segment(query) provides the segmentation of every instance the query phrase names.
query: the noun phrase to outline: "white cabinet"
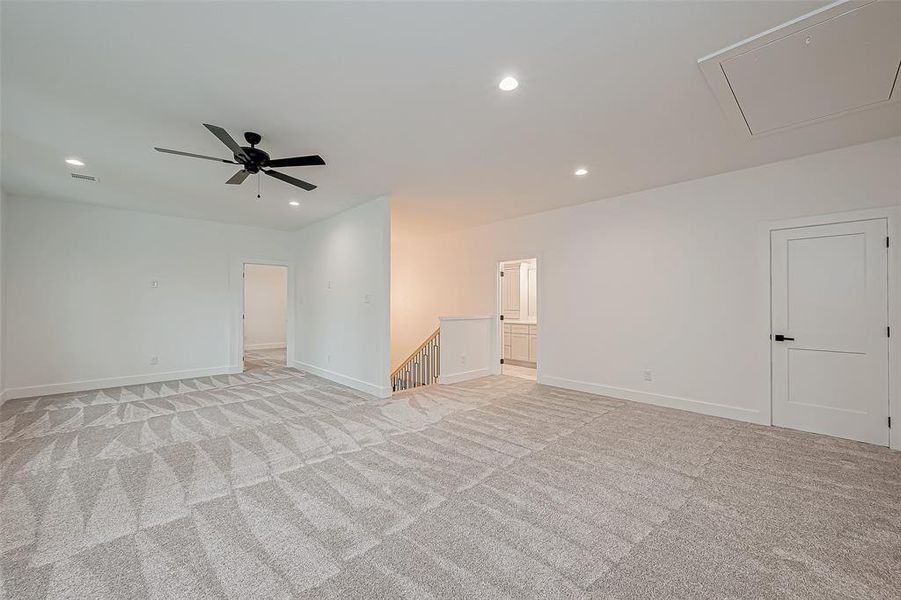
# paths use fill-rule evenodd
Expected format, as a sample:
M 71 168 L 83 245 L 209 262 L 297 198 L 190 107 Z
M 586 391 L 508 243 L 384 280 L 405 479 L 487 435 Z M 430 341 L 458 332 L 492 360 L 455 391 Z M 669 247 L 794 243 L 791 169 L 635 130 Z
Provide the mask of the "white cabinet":
M 528 325 L 519 325 L 513 324 L 511 330 L 511 359 L 519 361 L 529 361 L 529 342 Z
M 537 362 L 537 325 L 530 325 L 529 327 L 530 331 L 529 336 L 529 362 Z
M 503 358 L 523 362 L 537 362 L 537 324 L 519 323 L 505 323 L 503 326 Z

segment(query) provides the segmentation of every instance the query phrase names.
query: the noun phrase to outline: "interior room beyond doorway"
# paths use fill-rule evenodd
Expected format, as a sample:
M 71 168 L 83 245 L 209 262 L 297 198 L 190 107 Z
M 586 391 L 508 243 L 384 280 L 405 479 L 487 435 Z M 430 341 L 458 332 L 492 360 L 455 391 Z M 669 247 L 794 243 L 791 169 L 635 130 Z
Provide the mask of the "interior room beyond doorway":
M 538 319 L 537 296 L 537 260 L 533 258 L 500 262 L 500 294 L 502 322 L 502 374 L 534 380 L 537 378 Z
M 243 358 L 245 370 L 267 367 L 285 366 L 287 361 L 287 267 L 278 265 L 258 264 L 244 264 Z

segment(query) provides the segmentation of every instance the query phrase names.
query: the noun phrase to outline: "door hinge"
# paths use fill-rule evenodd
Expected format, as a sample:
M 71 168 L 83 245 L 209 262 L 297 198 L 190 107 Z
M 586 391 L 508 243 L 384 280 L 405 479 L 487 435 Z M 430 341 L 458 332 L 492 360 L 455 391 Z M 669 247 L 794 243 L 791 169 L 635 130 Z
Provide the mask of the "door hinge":
M 888 326 L 886 327 L 887 333 L 887 337 L 890 337 L 891 335 L 890 326 Z
M 889 416 L 888 419 L 888 428 L 891 428 L 891 416 Z
M 499 320 L 503 321 L 504 320 L 504 316 L 502 313 L 499 317 Z
M 505 364 L 504 361 L 504 360 L 502 357 L 500 360 L 500 364 Z
M 504 277 L 505 275 L 505 274 L 502 270 L 500 273 L 500 277 Z
M 890 246 L 890 239 L 888 235 L 886 238 L 886 248 L 889 248 Z

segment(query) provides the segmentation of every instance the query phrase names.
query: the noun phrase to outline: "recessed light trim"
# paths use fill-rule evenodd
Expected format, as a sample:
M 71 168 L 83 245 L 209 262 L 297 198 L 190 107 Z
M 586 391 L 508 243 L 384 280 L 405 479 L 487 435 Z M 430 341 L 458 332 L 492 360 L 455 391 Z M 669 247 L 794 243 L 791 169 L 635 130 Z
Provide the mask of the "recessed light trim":
M 296 207 L 300 205 L 300 202 L 295 200 L 293 200 L 289 202 L 289 205 L 293 207 Z
M 516 78 L 510 76 L 506 76 L 499 82 L 498 86 L 500 90 L 507 92 L 513 91 L 517 88 L 519 84 Z
M 582 177 L 587 175 L 588 174 L 588 170 L 587 169 L 583 167 L 579 167 L 574 171 L 574 175 L 578 177 Z
M 64 159 L 66 163 L 73 166 L 81 167 L 85 166 L 85 163 L 77 158 L 72 157 L 70 158 Z

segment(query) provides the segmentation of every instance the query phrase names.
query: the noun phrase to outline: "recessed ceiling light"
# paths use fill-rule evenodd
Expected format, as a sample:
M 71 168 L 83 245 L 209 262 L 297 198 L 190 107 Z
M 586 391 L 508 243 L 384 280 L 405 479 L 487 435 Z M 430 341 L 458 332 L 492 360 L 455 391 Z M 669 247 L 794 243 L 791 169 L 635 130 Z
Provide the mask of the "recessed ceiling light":
M 581 177 L 587 175 L 589 171 L 585 168 L 579 167 L 581 168 L 577 168 L 574 172 L 574 175 Z
M 68 158 L 64 161 L 68 164 L 74 166 L 81 167 L 86 166 L 84 162 L 76 158 Z
M 499 89 L 503 91 L 511 91 L 515 90 L 519 86 L 518 82 L 515 78 L 511 76 L 507 76 L 500 81 L 498 85 Z
M 295 207 L 300 205 L 300 202 L 295 200 L 293 200 L 289 202 L 290 205 Z

